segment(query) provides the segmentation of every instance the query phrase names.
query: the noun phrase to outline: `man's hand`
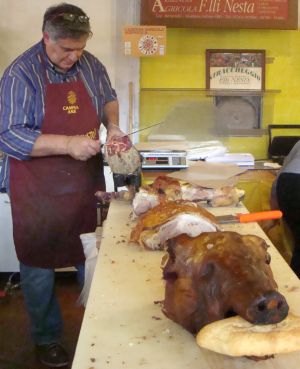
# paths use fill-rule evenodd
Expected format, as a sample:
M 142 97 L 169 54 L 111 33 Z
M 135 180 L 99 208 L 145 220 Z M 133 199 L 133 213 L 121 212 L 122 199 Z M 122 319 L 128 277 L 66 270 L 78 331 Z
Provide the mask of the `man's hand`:
M 128 151 L 133 146 L 131 141 L 129 137 L 116 125 L 110 123 L 107 127 L 107 137 L 105 147 L 106 145 L 106 155 L 110 156 L 119 154 L 122 152 Z
M 84 161 L 90 158 L 100 152 L 100 144 L 99 140 L 94 140 L 88 137 L 84 136 L 69 136 L 63 135 L 45 134 L 41 134 L 36 140 L 31 153 L 31 157 L 40 157 L 56 155 L 69 155 L 75 159 Z
M 69 155 L 75 159 L 83 161 L 85 161 L 94 156 L 100 152 L 100 144 L 99 140 L 94 140 L 84 136 L 70 136 L 68 141 L 66 150 L 68 155 Z
M 107 143 L 113 139 L 114 138 L 116 138 L 126 136 L 126 132 L 125 134 L 116 124 L 110 123 L 107 126 L 107 136 L 106 141 Z

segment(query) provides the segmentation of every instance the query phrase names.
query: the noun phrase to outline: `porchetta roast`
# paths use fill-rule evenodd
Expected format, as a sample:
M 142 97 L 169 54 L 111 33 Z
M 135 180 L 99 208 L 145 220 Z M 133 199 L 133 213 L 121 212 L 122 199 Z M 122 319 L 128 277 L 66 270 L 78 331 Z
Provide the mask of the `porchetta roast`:
M 167 176 L 162 175 L 156 178 L 153 183 L 142 185 L 137 192 L 132 188 L 128 187 L 127 191 L 113 192 L 107 192 L 97 191 L 95 194 L 98 199 L 107 203 L 114 199 L 124 199 L 132 202 L 133 210 L 133 219 L 138 217 L 154 207 L 160 204 L 171 201 L 182 201 L 198 203 L 205 202 L 211 207 L 232 206 L 236 206 L 240 202 L 244 195 L 244 191 L 233 186 L 227 186 L 215 189 L 213 188 L 207 188 L 184 182 L 178 180 Z M 126 151 L 126 145 L 121 142 L 112 143 L 106 147 L 106 157 L 114 173 L 133 173 L 140 164 L 135 148 L 131 148 L 130 151 Z M 119 149 L 122 149 L 121 153 L 116 154 L 116 145 L 120 145 Z M 131 159 L 134 155 L 134 160 Z
M 210 213 L 205 209 L 191 202 L 177 201 L 167 201 L 155 206 L 140 216 L 136 225 L 132 230 L 130 237 L 130 242 L 136 243 L 148 249 L 156 250 L 160 250 L 164 249 L 166 241 L 181 234 L 186 234 L 192 237 L 194 237 L 204 232 L 216 232 L 219 228 L 215 216 Z
M 233 206 L 237 205 L 244 195 L 244 191 L 233 186 L 225 186 L 217 189 L 204 187 L 177 180 L 177 179 L 162 175 L 157 177 L 152 184 L 142 186 L 136 194 L 133 200 L 133 213 L 138 216 L 146 212 L 153 207 L 161 203 L 168 201 L 175 201 L 180 200 L 198 202 L 207 202 L 211 207 L 229 206 Z

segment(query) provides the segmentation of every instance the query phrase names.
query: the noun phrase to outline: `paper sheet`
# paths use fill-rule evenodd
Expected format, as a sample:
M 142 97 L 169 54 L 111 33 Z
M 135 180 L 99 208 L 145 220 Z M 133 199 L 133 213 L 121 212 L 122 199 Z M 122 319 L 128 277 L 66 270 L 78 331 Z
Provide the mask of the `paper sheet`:
M 236 184 L 238 180 L 237 175 L 245 172 L 246 170 L 234 164 L 230 164 L 208 163 L 200 161 L 189 163 L 190 167 L 185 169 L 168 174 L 168 176 L 200 186 L 210 188 L 220 188 L 226 186 L 232 186 Z

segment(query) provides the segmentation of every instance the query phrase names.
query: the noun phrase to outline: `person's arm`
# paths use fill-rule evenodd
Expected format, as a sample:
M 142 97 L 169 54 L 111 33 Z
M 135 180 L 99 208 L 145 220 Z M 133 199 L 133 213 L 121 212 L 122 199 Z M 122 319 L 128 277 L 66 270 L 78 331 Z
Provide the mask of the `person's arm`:
M 42 111 L 42 105 L 35 96 L 31 87 L 25 83 L 25 79 L 20 75 L 20 71 L 17 69 L 12 73 L 6 72 L 1 80 L 0 87 L 0 149 L 7 155 L 20 160 L 28 160 L 32 157 L 37 157 L 55 155 L 69 155 L 78 160 L 86 160 L 100 151 L 100 142 L 84 136 L 76 136 L 54 135 L 42 134 L 40 127 L 43 117 L 37 118 L 36 111 Z
M 13 73 L 14 71 L 9 73 L 7 69 L 1 79 L 0 86 L 0 149 L 7 155 L 20 160 L 26 160 L 30 159 L 30 153 L 37 137 L 41 134 L 40 127 L 36 119 L 34 105 L 35 97 L 32 90 L 21 78 Z
M 84 161 L 97 154 L 100 150 L 100 144 L 99 140 L 94 140 L 84 136 L 67 136 L 63 135 L 41 134 L 36 140 L 32 149 L 31 154 L 32 157 L 37 157 L 55 155 L 69 155 L 75 159 Z
M 109 124 L 114 124 L 118 126 L 119 126 L 119 105 L 118 100 L 108 101 L 104 106 L 104 118 L 106 127 L 108 128 Z
M 109 141 L 114 137 L 120 137 L 125 135 L 125 134 L 119 127 L 119 107 L 118 100 L 114 100 L 109 102 L 104 105 L 104 114 L 105 124 L 107 131 L 107 142 Z
M 284 170 L 295 158 L 299 158 L 296 160 L 299 161 L 300 155 L 300 141 L 298 141 L 292 148 L 288 154 L 285 158 L 283 163 L 281 171 L 282 170 Z

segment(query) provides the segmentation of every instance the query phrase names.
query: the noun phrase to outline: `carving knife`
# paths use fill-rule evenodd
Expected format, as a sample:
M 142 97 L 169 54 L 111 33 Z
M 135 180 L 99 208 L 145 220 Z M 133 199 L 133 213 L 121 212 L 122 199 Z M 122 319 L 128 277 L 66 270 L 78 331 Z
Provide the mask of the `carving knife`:
M 125 135 L 121 137 L 128 136 L 129 136 L 136 133 L 149 129 L 155 126 L 161 125 L 162 124 L 166 122 L 164 121 L 163 121 L 150 125 L 149 126 L 138 129 L 135 130 L 127 134 L 123 134 Z
M 126 137 L 134 134 L 151 128 L 165 123 L 165 121 L 161 121 L 163 122 L 156 123 L 143 128 L 137 129 L 128 133 L 124 133 L 124 135 L 119 137 L 120 138 Z M 109 146 L 109 143 L 105 143 L 100 145 L 102 149 L 103 146 Z
M 250 213 L 242 213 L 232 214 L 228 215 L 216 216 L 217 221 L 221 224 L 240 223 L 245 223 L 261 221 L 263 220 L 280 219 L 283 215 L 281 211 L 277 210 L 272 210 L 270 211 L 266 211 Z

